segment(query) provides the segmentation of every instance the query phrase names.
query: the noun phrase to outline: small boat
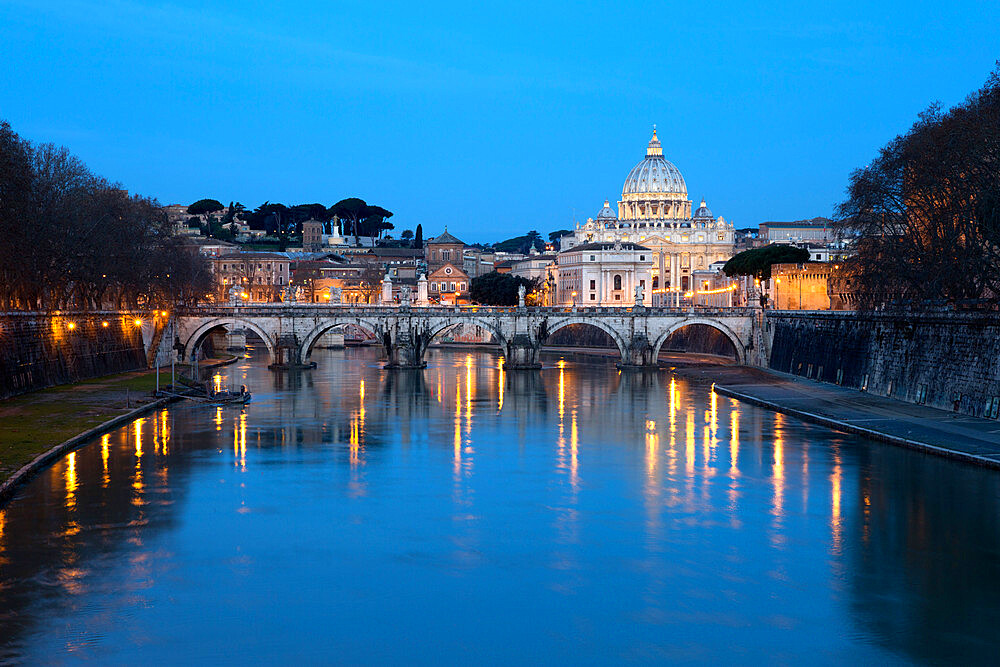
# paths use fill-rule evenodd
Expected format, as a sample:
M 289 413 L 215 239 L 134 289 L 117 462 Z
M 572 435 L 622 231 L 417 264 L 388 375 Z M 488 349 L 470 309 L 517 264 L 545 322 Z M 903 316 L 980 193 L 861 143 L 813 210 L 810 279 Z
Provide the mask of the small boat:
M 247 389 L 246 385 L 242 385 L 239 392 L 227 390 L 213 391 L 209 391 L 207 400 L 214 405 L 243 405 L 251 402 L 252 394 Z

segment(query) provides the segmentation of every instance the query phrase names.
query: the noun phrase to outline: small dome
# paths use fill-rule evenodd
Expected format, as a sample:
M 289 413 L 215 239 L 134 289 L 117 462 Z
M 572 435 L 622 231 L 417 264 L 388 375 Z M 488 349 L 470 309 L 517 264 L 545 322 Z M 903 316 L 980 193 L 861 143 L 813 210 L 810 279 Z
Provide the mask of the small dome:
M 617 214 L 610 208 L 609 200 L 605 200 L 603 207 L 596 217 L 597 220 L 612 220 L 617 219 Z
M 708 208 L 704 199 L 702 199 L 699 207 L 696 211 L 693 217 L 696 218 L 713 218 L 713 215 L 710 209 Z
M 623 195 L 652 193 L 665 194 L 687 194 L 686 184 L 677 167 L 663 157 L 661 145 L 654 129 L 652 138 L 648 144 L 646 158 L 636 165 L 630 172 L 623 187 Z

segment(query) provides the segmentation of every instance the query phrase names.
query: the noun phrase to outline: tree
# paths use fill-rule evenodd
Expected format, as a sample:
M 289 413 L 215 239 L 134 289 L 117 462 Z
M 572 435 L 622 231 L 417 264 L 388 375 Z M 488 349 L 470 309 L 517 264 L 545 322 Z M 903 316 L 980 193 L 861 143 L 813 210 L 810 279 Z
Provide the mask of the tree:
M 530 230 L 525 236 L 527 242 L 527 246 L 523 252 L 529 252 L 533 247 L 539 250 L 544 250 L 544 243 L 540 234 L 540 233 L 535 230 Z
M 204 295 L 204 258 L 191 259 L 178 249 L 179 240 L 172 237 L 164 211 L 155 200 L 127 193 L 121 186 L 95 175 L 65 148 L 49 144 L 34 145 L 18 137 L 6 123 L 0 122 L 0 256 L 17 259 L 0 264 L 0 308 L 6 310 L 128 308 L 148 307 L 169 300 Z
M 810 255 L 808 250 L 790 245 L 772 244 L 765 247 L 744 251 L 736 255 L 726 262 L 723 268 L 724 273 L 728 276 L 740 275 L 753 276 L 765 281 L 770 278 L 772 265 L 782 263 L 802 263 L 809 260 Z
M 350 234 L 355 236 L 355 244 L 359 235 L 358 224 L 365 216 L 368 206 L 364 200 L 357 198 L 346 198 L 335 203 L 327 212 L 330 218 L 336 216 L 350 224 Z
M 510 274 L 502 274 L 492 270 L 492 272 L 473 278 L 470 285 L 470 297 L 472 301 L 485 305 L 509 306 L 518 304 L 518 288 L 524 286 L 528 295 L 539 288 L 539 279 L 531 280 Z
M 362 234 L 368 236 L 380 237 L 383 231 L 394 229 L 394 225 L 387 222 L 388 217 L 392 217 L 393 213 L 379 206 L 366 206 L 363 212 L 363 229 Z
M 422 226 L 419 222 L 416 228 L 416 230 L 414 239 L 412 247 L 415 249 L 423 249 L 423 237 Z
M 839 229 L 844 236 L 854 241 L 855 257 L 845 263 L 839 278 L 850 283 L 859 308 L 916 307 L 975 300 L 986 305 L 1000 302 L 1000 61 L 983 87 L 973 93 L 962 103 L 944 113 L 936 103 L 923 112 L 908 132 L 891 140 L 868 166 L 851 173 L 846 200 L 838 207 Z
M 219 201 L 212 199 L 201 199 L 191 204 L 187 209 L 187 213 L 191 215 L 201 215 L 210 214 L 225 209 L 224 205 Z
M 407 229 L 402 231 L 401 235 L 401 239 L 405 241 L 409 241 L 413 239 L 414 235 L 412 230 Z
M 553 243 L 556 249 L 561 249 L 561 238 L 564 236 L 572 233 L 572 230 L 564 229 L 549 232 L 548 237 L 551 243 Z
M 359 292 L 365 303 L 377 303 L 381 293 L 384 274 L 379 266 L 373 265 L 368 265 L 361 274 L 359 282 Z

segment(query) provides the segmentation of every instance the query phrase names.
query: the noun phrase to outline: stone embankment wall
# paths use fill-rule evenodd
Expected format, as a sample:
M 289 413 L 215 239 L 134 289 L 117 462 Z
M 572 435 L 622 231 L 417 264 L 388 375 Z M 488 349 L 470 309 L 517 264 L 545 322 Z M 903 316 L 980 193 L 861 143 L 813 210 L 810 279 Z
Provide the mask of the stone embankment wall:
M 911 314 L 856 314 L 852 312 L 772 312 L 767 315 L 767 332 L 771 341 L 770 367 L 775 370 L 864 390 L 875 394 L 977 416 L 996 418 L 1000 410 L 1000 315 L 971 313 Z
M 112 312 L 64 313 L 57 315 L 42 313 L 0 313 L 0 399 L 38 389 L 108 374 L 147 368 L 144 338 L 150 338 L 149 325 L 136 326 L 133 315 Z

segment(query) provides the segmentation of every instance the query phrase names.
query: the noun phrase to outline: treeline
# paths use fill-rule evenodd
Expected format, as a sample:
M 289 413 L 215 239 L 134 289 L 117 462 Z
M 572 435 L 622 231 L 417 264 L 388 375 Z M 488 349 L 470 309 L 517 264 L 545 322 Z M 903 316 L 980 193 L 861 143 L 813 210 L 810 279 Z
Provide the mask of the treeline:
M 394 214 L 381 206 L 369 204 L 359 198 L 346 198 L 328 207 L 320 203 L 288 205 L 267 201 L 251 211 L 238 202 L 233 202 L 227 207 L 216 199 L 201 199 L 191 204 L 186 211 L 192 216 L 188 224 L 201 224 L 201 216 L 207 218 L 210 236 L 223 237 L 225 232 L 232 233 L 232 222 L 242 222 L 252 229 L 276 236 L 300 234 L 302 223 L 312 219 L 324 223 L 325 233 L 332 233 L 335 218 L 341 235 L 381 237 L 386 231 L 394 229 L 394 225 L 387 220 Z
M 921 114 L 911 129 L 885 146 L 871 164 L 851 174 L 847 199 L 838 209 L 841 233 L 855 241 L 856 255 L 843 264 L 842 278 L 862 309 L 925 306 L 937 304 L 995 306 L 1000 302 L 1000 62 L 985 84 L 961 104 L 945 112 L 936 104 Z
M 139 308 L 178 301 L 187 302 L 196 300 L 211 288 L 211 273 L 200 255 L 180 249 L 179 240 L 170 237 L 165 214 L 156 200 L 130 194 L 120 186 L 92 173 L 86 166 L 64 148 L 50 144 L 34 144 L 18 136 L 7 122 L 0 121 L 0 259 L 0 310 L 50 310 L 54 309 Z

